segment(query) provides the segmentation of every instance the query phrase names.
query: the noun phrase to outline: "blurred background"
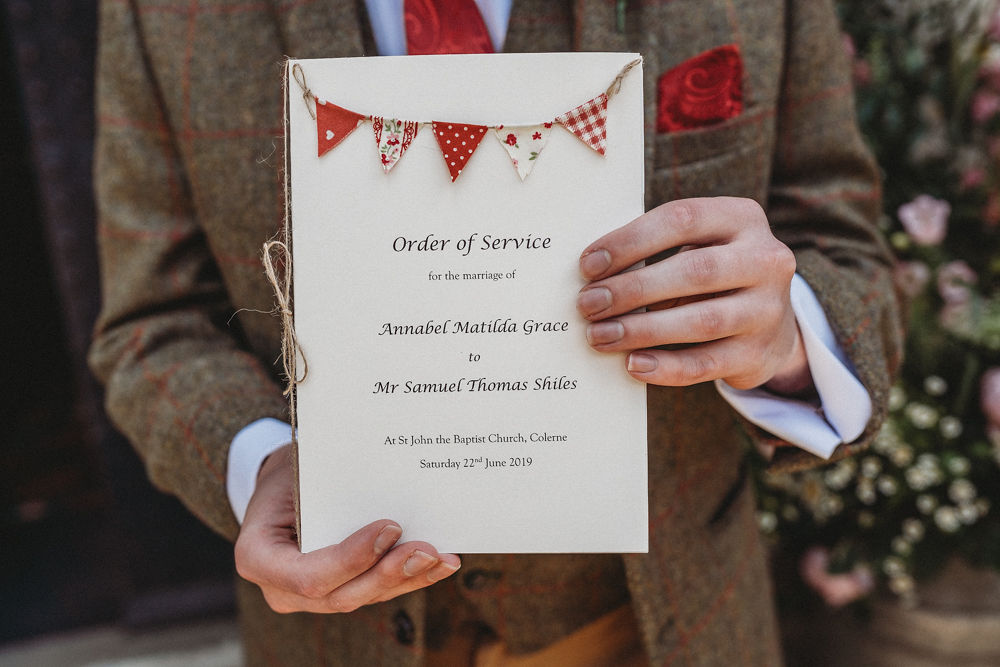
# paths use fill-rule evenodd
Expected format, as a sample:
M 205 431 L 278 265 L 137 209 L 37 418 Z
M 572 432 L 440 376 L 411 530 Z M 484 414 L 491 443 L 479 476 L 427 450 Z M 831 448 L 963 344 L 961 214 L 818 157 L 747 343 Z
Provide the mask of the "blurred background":
M 817 472 L 788 476 L 757 475 L 761 528 L 772 546 L 789 665 L 1000 665 L 1000 307 L 1000 8 L 997 0 L 838 0 L 846 52 L 853 62 L 860 123 L 883 168 L 885 204 L 880 230 L 899 259 L 897 286 L 909 324 L 907 356 L 891 400 L 891 418 L 870 452 Z M 0 188 L 8 250 L 0 264 L 6 289 L 6 324 L 0 332 L 8 399 L 3 402 L 3 459 L 0 480 L 0 664 L 237 664 L 240 658 L 233 616 L 231 547 L 200 526 L 176 502 L 150 488 L 137 457 L 103 417 L 101 392 L 86 370 L 85 354 L 99 302 L 91 174 L 96 0 L 0 0 L 0 72 L 7 95 L 0 96 Z
M 146 480 L 139 459 L 103 416 L 101 392 L 86 368 L 85 356 L 99 300 L 91 169 L 94 128 L 93 83 L 97 17 L 97 0 L 3 0 L 0 6 L 0 73 L 4 95 L 0 96 L 0 207 L 7 247 L 1 265 L 6 324 L 0 329 L 5 393 L 0 420 L 4 425 L 0 486 L 0 664 L 14 658 L 3 650 L 31 638 L 111 624 L 132 635 L 189 621 L 229 618 L 233 609 L 231 547 L 195 521 L 174 500 L 155 491 Z M 84 664 L 91 658 L 79 652 L 66 658 L 36 661 L 32 664 Z

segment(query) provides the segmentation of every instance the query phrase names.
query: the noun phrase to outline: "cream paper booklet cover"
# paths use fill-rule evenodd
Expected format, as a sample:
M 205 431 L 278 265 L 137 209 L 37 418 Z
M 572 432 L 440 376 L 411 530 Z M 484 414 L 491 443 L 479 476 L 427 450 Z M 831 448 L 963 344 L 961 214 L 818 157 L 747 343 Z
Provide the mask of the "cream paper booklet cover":
M 578 270 L 579 253 L 591 242 L 643 213 L 643 103 L 641 66 L 635 53 L 558 53 L 288 60 L 286 109 L 287 175 L 295 337 L 308 371 L 296 387 L 300 548 L 306 552 L 337 542 L 371 521 L 388 517 L 403 526 L 402 540 L 426 540 L 445 553 L 642 552 L 647 550 L 646 387 L 626 374 L 624 355 L 595 353 L 585 341 L 585 322 L 575 309 L 576 294 L 584 284 Z

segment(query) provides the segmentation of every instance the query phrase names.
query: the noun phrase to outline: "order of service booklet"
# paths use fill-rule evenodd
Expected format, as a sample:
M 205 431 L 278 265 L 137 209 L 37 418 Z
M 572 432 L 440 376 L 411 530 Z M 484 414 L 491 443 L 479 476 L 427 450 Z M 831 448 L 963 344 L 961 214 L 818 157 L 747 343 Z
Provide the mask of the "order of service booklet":
M 371 521 L 388 517 L 403 526 L 403 540 L 426 540 L 444 553 L 643 552 L 647 550 L 646 387 L 626 374 L 623 354 L 600 354 L 589 347 L 575 301 L 583 282 L 578 270 L 579 255 L 589 243 L 643 213 L 643 103 L 641 66 L 635 53 L 551 53 L 291 60 L 287 63 L 286 136 L 295 333 L 309 371 L 297 386 L 297 452 L 300 543 L 304 553 L 339 541 Z

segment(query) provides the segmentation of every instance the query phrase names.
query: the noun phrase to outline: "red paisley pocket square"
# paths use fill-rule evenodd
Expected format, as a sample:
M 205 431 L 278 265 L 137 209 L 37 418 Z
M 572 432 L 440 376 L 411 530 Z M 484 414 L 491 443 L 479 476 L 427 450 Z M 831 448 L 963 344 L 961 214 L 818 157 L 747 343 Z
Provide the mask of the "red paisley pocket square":
M 743 62 L 737 45 L 724 45 L 702 53 L 663 73 L 658 81 L 657 133 L 675 132 L 706 127 L 739 115 L 743 108 Z

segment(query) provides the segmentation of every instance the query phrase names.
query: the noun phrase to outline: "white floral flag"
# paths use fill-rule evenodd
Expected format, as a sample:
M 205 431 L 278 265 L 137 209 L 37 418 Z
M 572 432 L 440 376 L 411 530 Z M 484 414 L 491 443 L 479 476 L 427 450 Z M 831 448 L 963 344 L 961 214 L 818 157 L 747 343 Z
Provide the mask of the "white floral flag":
M 548 122 L 543 124 L 523 126 L 507 126 L 501 125 L 494 128 L 496 136 L 511 158 L 514 168 L 523 182 L 533 168 L 541 151 L 547 143 L 554 123 Z
M 381 163 L 385 173 L 389 172 L 399 160 L 417 134 L 419 124 L 417 122 L 373 116 L 372 121 L 375 139 L 378 146 Z

